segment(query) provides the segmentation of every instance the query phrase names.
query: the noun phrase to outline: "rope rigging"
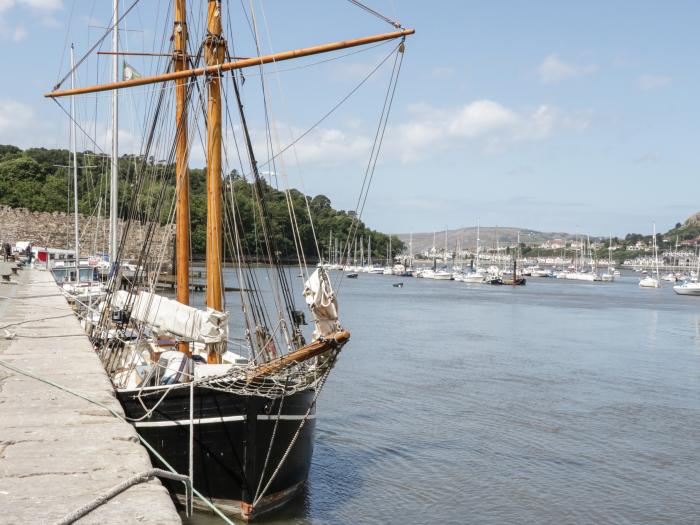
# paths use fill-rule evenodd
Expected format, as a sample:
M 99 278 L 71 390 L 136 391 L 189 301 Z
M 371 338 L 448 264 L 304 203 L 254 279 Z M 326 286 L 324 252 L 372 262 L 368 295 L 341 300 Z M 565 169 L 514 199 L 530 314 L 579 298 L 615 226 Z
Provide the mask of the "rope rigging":
M 393 20 L 380 13 L 357 0 L 348 0 L 349 2 L 367 12 L 386 22 L 394 27 L 398 29 L 402 28 L 401 23 Z

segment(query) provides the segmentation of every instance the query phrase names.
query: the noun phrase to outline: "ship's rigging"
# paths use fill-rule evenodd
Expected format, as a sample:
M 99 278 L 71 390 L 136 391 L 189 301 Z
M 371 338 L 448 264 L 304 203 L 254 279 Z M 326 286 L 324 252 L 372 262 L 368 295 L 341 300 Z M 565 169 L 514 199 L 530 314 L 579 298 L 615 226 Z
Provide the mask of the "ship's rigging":
M 354 0 L 350 1 L 393 25 L 397 31 L 262 56 L 255 9 L 243 10 L 254 41 L 255 57 L 239 58 L 232 42 L 231 18 L 227 1 L 207 0 L 204 26 L 201 14 L 195 20 L 184 0 L 173 0 L 172 35 L 157 51 L 139 53 L 159 62 L 160 71 L 95 85 L 61 90 L 63 82 L 93 54 L 111 31 L 114 39 L 112 57 L 115 65 L 120 54 L 116 33 L 137 0 L 120 16 L 115 0 L 111 27 L 47 97 L 54 99 L 111 92 L 113 120 L 116 124 L 116 93 L 145 86 L 145 104 L 140 108 L 145 123 L 138 155 L 127 158 L 131 175 L 119 183 L 129 194 L 118 201 L 114 179 L 110 193 L 110 210 L 115 218 L 118 204 L 123 221 L 117 250 L 110 249 L 111 270 L 107 294 L 101 305 L 91 305 L 82 312 L 91 337 L 130 420 L 144 437 L 160 442 L 158 452 L 183 472 L 186 458 L 193 483 L 213 501 L 248 518 L 289 497 L 303 484 L 309 468 L 316 400 L 349 335 L 340 324 L 336 294 L 325 269 L 308 270 L 300 224 L 310 226 L 318 258 L 322 261 L 308 200 L 304 198 L 306 213 L 300 216 L 285 172 L 284 153 L 293 149 L 348 100 L 388 62 L 393 64 L 353 217 L 341 254 L 349 254 L 367 199 L 384 138 L 404 54 L 404 39 L 414 33 Z M 399 40 L 370 73 L 308 129 L 282 145 L 273 115 L 265 65 L 310 56 L 363 46 L 376 45 Z M 188 166 L 197 137 L 206 155 L 207 179 L 206 292 L 206 310 L 199 309 L 189 284 L 191 262 L 190 205 Z M 305 277 L 303 295 L 313 318 L 313 333 L 304 335 L 305 316 L 295 302 L 294 278 L 284 262 L 271 221 L 270 193 L 280 180 L 284 180 L 289 229 L 299 274 Z M 243 92 L 245 68 L 258 68 L 266 161 L 258 164 L 254 134 L 249 126 Z M 158 279 L 167 263 L 164 250 L 175 238 L 176 301 L 156 294 Z M 148 224 L 137 259 L 126 270 L 124 252 L 136 222 Z M 234 262 L 228 278 L 238 282 L 238 304 L 241 314 L 229 318 L 223 261 Z M 180 443 L 184 431 L 182 405 L 188 395 L 190 440 L 196 444 L 187 455 Z M 249 190 L 253 224 L 243 223 L 240 195 Z M 163 222 L 171 226 L 157 239 L 155 225 Z M 266 182 L 259 168 L 270 167 L 274 175 Z M 237 436 L 236 444 L 224 437 L 232 432 Z M 111 160 L 114 174 L 117 157 L 113 152 Z M 201 433 L 202 425 L 212 425 L 209 432 Z M 115 124 L 111 138 L 114 145 L 117 133 Z M 222 9 L 225 4 L 228 15 L 224 23 Z M 167 191 L 174 180 L 175 192 Z M 117 234 L 116 222 L 109 231 Z M 192 50 L 193 41 L 202 43 Z

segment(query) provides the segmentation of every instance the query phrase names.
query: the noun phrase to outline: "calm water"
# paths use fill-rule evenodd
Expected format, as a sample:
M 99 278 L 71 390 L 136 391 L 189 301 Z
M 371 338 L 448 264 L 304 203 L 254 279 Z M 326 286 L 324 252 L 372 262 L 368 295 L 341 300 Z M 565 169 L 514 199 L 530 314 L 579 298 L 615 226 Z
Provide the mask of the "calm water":
M 339 294 L 342 322 L 353 333 L 319 400 L 316 445 L 308 488 L 295 504 L 261 522 L 271 524 L 560 523 L 700 523 L 700 298 L 675 296 L 668 282 L 662 290 L 638 289 L 636 275 L 614 283 L 576 283 L 547 279 L 529 279 L 525 287 L 498 287 L 363 274 L 356 280 L 342 279 Z M 212 516 L 198 515 L 191 523 L 207 525 L 221 522 Z M 404 281 L 403 289 L 391 287 L 397 281 Z

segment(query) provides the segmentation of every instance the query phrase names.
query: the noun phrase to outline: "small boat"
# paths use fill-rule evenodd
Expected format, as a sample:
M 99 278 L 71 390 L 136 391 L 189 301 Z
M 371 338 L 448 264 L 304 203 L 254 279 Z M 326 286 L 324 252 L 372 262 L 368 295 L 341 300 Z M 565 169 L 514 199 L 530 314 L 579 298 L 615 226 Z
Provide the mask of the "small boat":
M 651 276 L 646 276 L 648 277 L 645 277 L 639 281 L 639 286 L 643 288 L 661 288 L 661 284 L 659 280 Z
M 402 288 L 403 286 L 403 282 L 398 282 L 400 283 L 395 283 L 391 286 L 398 288 Z
M 357 279 L 359 274 L 354 272 L 353 273 L 349 273 L 347 274 L 347 278 L 353 279 Z
M 679 285 L 673 286 L 674 292 L 679 295 L 683 295 L 700 296 L 700 282 L 686 282 Z
M 639 286 L 643 288 L 661 288 L 661 282 L 659 278 L 660 274 L 659 269 L 658 253 L 658 249 L 656 241 L 656 237 L 655 222 L 653 228 L 652 244 L 654 253 L 655 270 L 649 274 L 645 271 L 642 272 L 642 275 L 646 275 L 639 282 Z
M 432 279 L 437 280 L 452 280 L 453 277 L 451 272 L 450 272 L 446 270 L 438 270 L 433 273 Z
M 486 282 L 486 276 L 485 272 L 481 271 L 476 271 L 468 273 L 462 275 L 462 281 L 466 283 L 482 283 Z

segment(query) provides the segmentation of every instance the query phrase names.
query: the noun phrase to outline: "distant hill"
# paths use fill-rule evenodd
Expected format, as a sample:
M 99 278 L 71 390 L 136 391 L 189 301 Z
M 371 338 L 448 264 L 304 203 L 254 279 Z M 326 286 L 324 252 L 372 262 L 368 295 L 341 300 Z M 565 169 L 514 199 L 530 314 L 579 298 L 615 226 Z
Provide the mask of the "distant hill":
M 673 228 L 664 234 L 663 237 L 672 241 L 677 237 L 681 241 L 690 241 L 697 240 L 700 236 L 700 211 L 691 216 L 683 223 L 679 223 Z
M 496 245 L 497 239 L 500 244 L 508 246 L 516 243 L 519 235 L 521 242 L 529 246 L 541 244 L 549 240 L 560 239 L 566 242 L 574 240 L 586 234 L 574 234 L 563 232 L 542 232 L 525 228 L 480 226 L 480 238 L 482 247 L 492 247 Z M 700 211 L 665 233 L 657 233 L 660 243 L 662 238 L 673 242 L 677 237 L 679 241 L 690 241 L 700 243 Z M 453 250 L 459 243 L 462 247 L 472 249 L 476 247 L 477 228 L 471 226 L 447 231 L 447 240 L 448 250 Z M 445 230 L 434 232 L 413 234 L 413 252 L 418 253 L 429 250 L 434 246 L 439 251 L 445 247 Z M 614 243 L 623 245 L 640 241 L 651 242 L 651 235 L 628 233 L 624 238 L 613 238 Z M 397 235 L 407 246 L 411 238 L 410 234 L 405 233 Z M 591 240 L 600 240 L 607 243 L 607 238 L 591 236 Z
M 479 233 L 481 245 L 485 247 L 490 246 L 495 246 L 497 240 L 501 244 L 510 245 L 516 243 L 520 234 L 520 241 L 529 245 L 536 243 L 540 244 L 548 240 L 561 239 L 565 241 L 575 239 L 577 235 L 561 232 L 542 232 L 529 229 L 522 229 L 511 227 L 498 227 L 482 226 Z M 447 241 L 448 249 L 453 249 L 458 243 L 464 248 L 476 248 L 477 229 L 475 226 L 461 228 L 447 231 Z M 438 250 L 444 248 L 445 244 L 445 230 L 434 233 L 413 233 L 413 250 L 415 254 L 433 248 L 433 241 Z M 411 234 L 399 234 L 398 237 L 408 246 Z

